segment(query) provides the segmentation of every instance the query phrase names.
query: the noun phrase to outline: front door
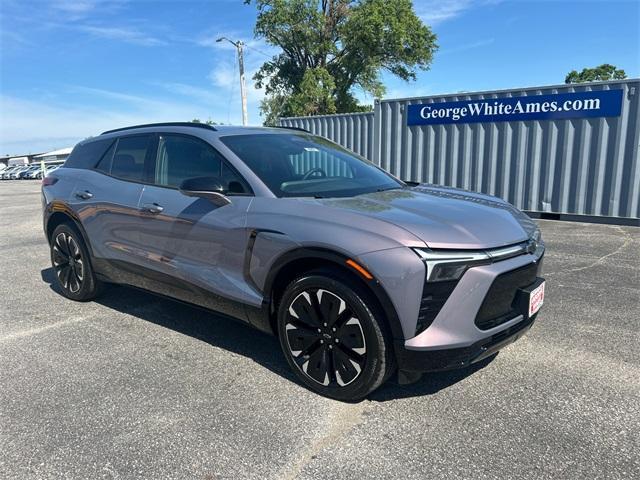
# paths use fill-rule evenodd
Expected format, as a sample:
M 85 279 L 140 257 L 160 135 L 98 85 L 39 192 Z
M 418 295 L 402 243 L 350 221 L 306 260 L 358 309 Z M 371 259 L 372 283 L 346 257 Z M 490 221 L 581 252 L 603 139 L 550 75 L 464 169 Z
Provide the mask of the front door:
M 161 134 L 159 138 L 152 185 L 145 185 L 140 202 L 142 214 L 139 231 L 140 240 L 146 247 L 150 267 L 156 272 L 160 288 L 165 284 L 166 289 L 163 293 L 243 318 L 244 312 L 241 306 L 233 302 L 257 302 L 257 294 L 247 287 L 243 277 L 243 268 L 248 237 L 246 226 L 247 211 L 252 199 L 248 186 L 211 145 L 195 137 L 178 134 Z M 221 207 L 214 204 L 208 199 L 188 196 L 179 191 L 179 186 L 186 178 L 205 177 L 218 177 L 232 203 Z

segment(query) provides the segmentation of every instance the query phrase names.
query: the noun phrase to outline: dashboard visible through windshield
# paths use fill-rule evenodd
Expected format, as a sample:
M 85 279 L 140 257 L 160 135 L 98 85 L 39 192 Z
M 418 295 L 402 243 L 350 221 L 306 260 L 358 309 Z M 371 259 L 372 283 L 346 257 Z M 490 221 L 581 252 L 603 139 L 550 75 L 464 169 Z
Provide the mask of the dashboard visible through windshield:
M 277 197 L 295 197 L 308 196 L 320 198 L 331 197 L 345 197 L 404 187 L 402 183 L 370 162 L 323 138 L 301 133 L 278 133 L 276 134 L 257 134 L 224 136 L 219 139 L 242 160 L 268 187 Z

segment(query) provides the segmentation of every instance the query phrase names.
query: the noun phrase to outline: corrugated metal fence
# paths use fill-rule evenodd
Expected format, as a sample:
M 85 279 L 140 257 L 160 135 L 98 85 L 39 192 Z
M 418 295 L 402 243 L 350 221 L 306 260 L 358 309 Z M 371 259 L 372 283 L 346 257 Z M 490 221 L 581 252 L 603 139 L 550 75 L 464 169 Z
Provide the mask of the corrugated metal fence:
M 464 188 L 501 197 L 525 211 L 595 216 L 638 218 L 640 214 L 640 79 L 588 84 L 555 86 L 378 101 L 370 113 L 288 118 L 280 119 L 280 125 L 300 127 L 330 139 L 369 159 L 401 179 Z M 407 105 L 602 90 L 623 89 L 622 111 L 619 117 L 585 118 L 407 126 Z

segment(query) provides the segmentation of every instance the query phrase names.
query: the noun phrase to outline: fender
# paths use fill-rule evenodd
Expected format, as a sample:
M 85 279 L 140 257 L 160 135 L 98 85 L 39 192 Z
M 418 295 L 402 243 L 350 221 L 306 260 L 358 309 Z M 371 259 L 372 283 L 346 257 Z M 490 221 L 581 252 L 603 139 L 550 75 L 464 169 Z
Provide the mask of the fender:
M 288 265 L 297 260 L 321 260 L 332 264 L 346 271 L 351 271 L 361 279 L 361 283 L 373 294 L 380 304 L 394 339 L 405 339 L 394 307 L 384 288 L 375 278 L 368 280 L 361 276 L 346 264 L 348 257 L 340 253 L 328 249 L 316 247 L 301 247 L 286 252 L 276 259 L 267 275 L 263 291 L 264 295 L 263 304 L 260 310 L 260 318 L 250 314 L 251 321 L 259 330 L 275 333 L 271 320 L 274 313 L 273 308 L 273 293 L 274 285 L 279 273 Z
M 89 252 L 91 257 L 93 258 L 93 252 L 91 244 L 88 239 L 88 236 L 77 214 L 65 203 L 58 200 L 54 200 L 46 206 L 43 215 L 43 224 L 45 235 L 50 245 L 49 228 L 49 224 L 52 217 L 57 214 L 63 214 L 71 220 L 78 229 Z

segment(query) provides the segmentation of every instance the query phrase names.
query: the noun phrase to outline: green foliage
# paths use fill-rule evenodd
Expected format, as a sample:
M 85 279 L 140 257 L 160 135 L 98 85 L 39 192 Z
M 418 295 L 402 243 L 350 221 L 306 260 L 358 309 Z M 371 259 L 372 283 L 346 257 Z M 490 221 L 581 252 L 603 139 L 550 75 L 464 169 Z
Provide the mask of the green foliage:
M 333 94 L 336 87 L 333 77 L 324 67 L 306 69 L 298 89 L 291 97 L 290 101 L 292 109 L 302 115 L 307 115 L 330 114 L 336 112 L 336 103 Z
M 255 34 L 271 45 L 278 47 L 283 51 L 263 64 L 254 77 L 258 88 L 265 87 L 267 96 L 260 107 L 267 124 L 275 122 L 279 116 L 313 115 L 367 110 L 371 107 L 359 105 L 353 91 L 358 89 L 380 98 L 385 92 L 380 76 L 384 70 L 406 81 L 415 80 L 417 71 L 429 69 L 436 48 L 436 36 L 415 14 L 411 0 L 253 0 L 258 10 Z
M 615 80 L 628 78 L 625 71 L 609 64 L 603 64 L 593 68 L 585 68 L 580 72 L 573 70 L 566 75 L 565 80 L 566 84 L 598 81 Z
M 210 119 L 209 119 L 204 122 L 197 118 L 195 118 L 191 120 L 191 123 L 204 123 L 208 125 L 224 125 L 221 123 L 215 122 Z

